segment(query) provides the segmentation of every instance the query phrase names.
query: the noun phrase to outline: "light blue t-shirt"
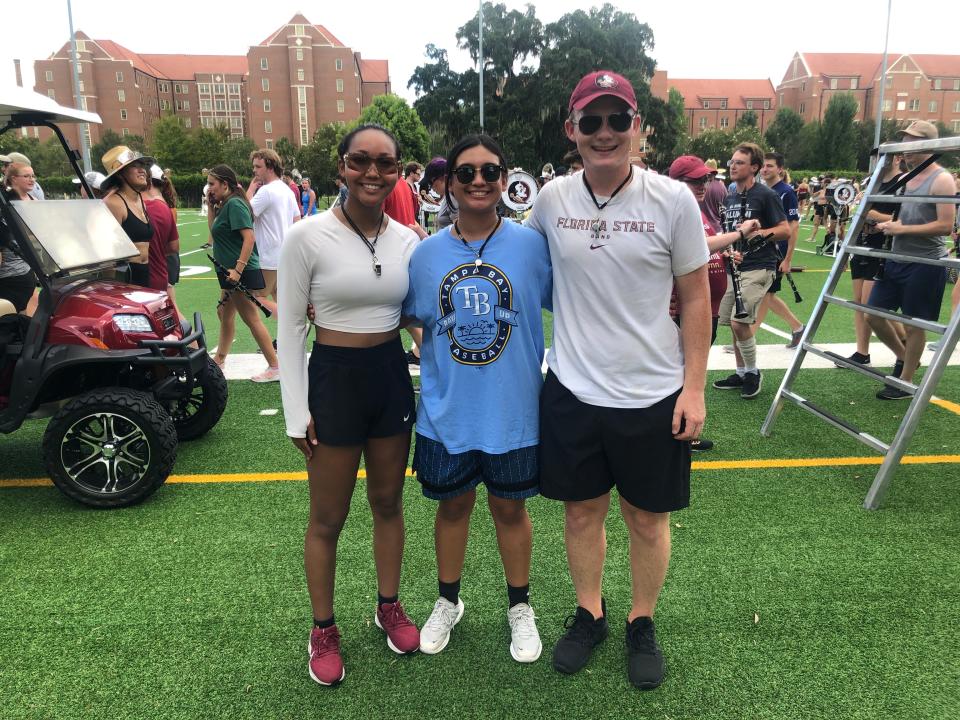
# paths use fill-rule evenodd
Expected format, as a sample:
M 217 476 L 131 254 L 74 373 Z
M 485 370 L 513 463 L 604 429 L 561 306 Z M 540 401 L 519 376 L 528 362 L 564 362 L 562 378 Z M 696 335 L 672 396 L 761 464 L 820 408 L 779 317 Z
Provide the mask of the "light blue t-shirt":
M 552 275 L 547 240 L 538 232 L 505 219 L 482 253 L 482 267 L 475 266 L 476 252 L 483 240 L 464 245 L 449 226 L 421 242 L 412 254 L 409 267 L 410 282 L 402 313 L 424 327 L 420 367 L 421 397 L 417 413 L 417 433 L 442 443 L 451 455 L 474 450 L 498 455 L 539 443 L 538 407 L 544 346 L 541 308 L 551 309 Z

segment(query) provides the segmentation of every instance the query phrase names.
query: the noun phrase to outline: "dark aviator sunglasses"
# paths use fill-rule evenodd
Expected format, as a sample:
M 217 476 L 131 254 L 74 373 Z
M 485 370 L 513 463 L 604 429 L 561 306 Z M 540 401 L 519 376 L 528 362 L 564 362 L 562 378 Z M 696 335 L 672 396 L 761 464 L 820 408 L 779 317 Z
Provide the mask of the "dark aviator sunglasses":
M 454 170 L 453 174 L 460 183 L 466 185 L 473 182 L 477 174 L 478 170 L 483 180 L 490 183 L 498 181 L 506 169 L 501 165 L 493 163 L 484 163 L 479 169 L 469 165 L 461 165 Z
M 373 157 L 364 153 L 346 153 L 343 157 L 345 165 L 351 170 L 362 173 L 367 172 L 371 165 L 375 165 L 379 174 L 384 175 L 399 174 L 399 163 L 396 158 L 389 156 L 385 156 Z
M 574 122 L 579 128 L 580 132 L 585 135 L 591 135 L 599 131 L 603 123 L 605 116 L 609 127 L 615 132 L 621 133 L 625 132 L 629 129 L 635 114 L 629 111 L 625 111 L 604 116 L 600 115 L 584 115 Z

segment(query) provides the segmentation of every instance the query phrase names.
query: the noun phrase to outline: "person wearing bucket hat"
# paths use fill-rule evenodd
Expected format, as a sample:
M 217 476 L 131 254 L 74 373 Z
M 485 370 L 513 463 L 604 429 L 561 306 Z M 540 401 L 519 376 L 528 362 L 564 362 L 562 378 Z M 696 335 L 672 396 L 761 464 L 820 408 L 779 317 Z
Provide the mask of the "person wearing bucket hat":
M 102 156 L 102 163 L 107 174 L 100 184 L 108 208 L 141 254 L 130 260 L 130 281 L 134 284 L 149 288 L 149 263 L 150 243 L 154 233 L 151 225 L 142 194 L 149 186 L 149 166 L 154 163 L 153 157 L 146 157 L 126 146 L 114 146 Z
M 709 258 L 700 212 L 693 194 L 669 177 L 631 167 L 630 146 L 641 125 L 634 88 L 624 76 L 606 69 L 585 74 L 571 94 L 564 131 L 583 157 L 584 171 L 546 183 L 526 223 L 547 237 L 553 266 L 554 343 L 547 355 L 549 370 L 540 398 L 541 492 L 545 497 L 565 502 L 565 544 L 577 605 L 552 653 L 555 670 L 574 674 L 586 665 L 593 650 L 609 633 L 601 583 L 606 550 L 604 527 L 614 486 L 618 489 L 620 509 L 629 529 L 632 601 L 626 621 L 627 675 L 634 687 L 651 690 L 662 683 L 665 667 L 652 618 L 670 558 L 670 513 L 689 505 L 690 441 L 699 437 L 706 416 L 704 391 L 710 334 L 710 309 L 707 266 Z M 681 329 L 677 328 L 667 311 L 674 281 L 681 301 Z M 644 464 L 644 473 L 637 474 L 637 458 Z
M 884 266 L 883 278 L 875 282 L 870 294 L 869 305 L 888 310 L 901 310 L 905 315 L 932 321 L 938 321 L 946 282 L 946 270 L 943 266 L 886 259 Z M 892 251 L 899 254 L 938 259 L 947 255 L 946 238 L 952 231 L 956 210 L 953 203 L 912 202 L 902 204 L 898 218 L 876 224 L 876 229 L 892 239 Z M 880 340 L 893 351 L 897 358 L 892 375 L 912 383 L 926 340 L 924 329 L 906 325 L 906 341 L 901 341 L 891 321 L 879 317 L 867 316 L 868 324 Z M 955 186 L 950 173 L 936 162 L 932 162 L 906 183 L 903 196 L 955 196 Z M 937 127 L 927 121 L 919 120 L 913 122 L 901 132 L 901 143 L 937 139 Z M 903 153 L 908 170 L 913 171 L 929 160 L 932 154 L 928 149 Z M 910 399 L 914 395 L 888 384 L 876 393 L 877 399 L 888 400 Z

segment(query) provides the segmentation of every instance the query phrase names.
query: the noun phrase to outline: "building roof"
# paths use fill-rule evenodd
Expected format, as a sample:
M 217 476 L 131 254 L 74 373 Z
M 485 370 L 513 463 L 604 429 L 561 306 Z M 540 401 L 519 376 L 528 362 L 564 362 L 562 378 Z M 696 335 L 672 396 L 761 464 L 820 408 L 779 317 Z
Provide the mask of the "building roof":
M 303 15 L 298 13 L 291 18 L 288 22 L 278 28 L 258 45 L 263 46 L 272 45 L 283 32 L 287 28 L 293 25 L 304 25 L 313 29 L 325 40 L 332 46 L 341 48 L 345 47 L 343 43 L 332 34 L 328 29 L 321 25 L 315 25 Z M 286 44 L 285 41 L 279 44 Z
M 157 77 L 172 80 L 192 80 L 196 73 L 215 73 L 235 75 L 246 75 L 248 71 L 247 57 L 241 56 L 187 55 L 145 54 L 139 56 L 162 74 Z
M 811 76 L 841 77 L 857 77 L 866 82 L 872 82 L 879 74 L 883 54 L 877 53 L 800 53 L 810 71 Z M 888 58 L 893 59 L 895 55 L 889 53 Z
M 362 82 L 389 83 L 389 69 L 387 60 L 372 60 L 362 59 L 357 57 L 360 75 Z
M 679 91 L 684 97 L 686 108 L 699 107 L 704 99 L 726 99 L 728 109 L 746 109 L 746 99 L 769 99 L 773 101 L 775 97 L 775 92 L 771 81 L 766 79 L 680 79 L 669 78 L 668 82 L 670 87 Z
M 960 77 L 960 55 L 940 55 L 918 54 L 911 54 L 910 58 L 914 60 L 927 77 Z

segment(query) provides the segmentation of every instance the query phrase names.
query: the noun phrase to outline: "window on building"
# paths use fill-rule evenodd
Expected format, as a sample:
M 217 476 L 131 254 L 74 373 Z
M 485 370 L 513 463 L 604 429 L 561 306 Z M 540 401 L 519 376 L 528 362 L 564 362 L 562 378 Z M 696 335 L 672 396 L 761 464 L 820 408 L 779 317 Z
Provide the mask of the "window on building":
M 190 104 L 188 100 L 177 100 L 176 103 L 176 111 L 190 111 Z
M 267 113 L 271 112 L 271 101 L 268 99 L 264 99 L 263 102 L 263 112 Z
M 305 74 L 303 69 L 297 69 L 297 80 L 302 82 L 303 81 L 304 81 Z
M 953 112 L 956 113 L 960 113 L 960 101 L 958 101 L 954 103 L 953 108 Z
M 805 103 L 801 103 L 799 104 L 798 113 L 802 116 L 805 112 Z
M 897 101 L 896 109 L 899 111 L 904 111 L 906 108 L 906 102 L 902 100 L 898 100 L 900 101 Z
M 720 102 L 720 109 L 726 110 L 728 107 L 728 100 L 723 98 Z
M 919 89 L 921 85 L 922 77 L 918 76 L 914 76 L 914 89 Z
M 960 133 L 960 120 L 953 120 L 952 123 L 952 129 L 954 133 Z
M 240 95 L 240 83 L 231 83 L 227 85 L 228 94 L 233 95 Z
M 729 118 L 727 117 L 724 117 L 720 118 L 720 128 L 722 129 L 726 129 L 729 125 Z
M 801 83 L 801 92 L 805 92 L 806 88 L 806 83 L 807 82 L 803 81 Z
M 763 103 L 763 109 L 765 110 L 769 110 L 770 108 L 770 101 L 768 100 L 764 100 Z
M 305 25 L 301 24 L 295 24 L 294 27 L 294 32 L 296 36 L 305 36 L 306 34 L 305 29 Z
M 784 95 L 785 94 L 781 93 L 779 95 L 779 104 L 782 105 L 783 105 L 784 101 Z
M 84 81 L 79 79 L 78 84 L 79 89 L 80 93 L 85 91 Z
M 831 78 L 830 81 L 830 89 L 835 90 L 838 88 L 838 79 L 836 78 Z
M 83 65 L 78 59 L 77 66 L 77 71 L 78 75 L 82 74 L 83 72 Z
M 184 127 L 189 130 L 192 126 L 192 120 L 189 118 L 185 118 L 183 121 Z
M 301 147 L 309 143 L 309 131 L 307 105 L 307 93 L 305 87 L 297 87 L 300 140 Z
M 118 100 L 121 102 L 125 102 L 125 92 L 122 88 L 117 91 L 118 96 Z
M 850 83 L 850 90 L 854 90 L 858 89 L 858 78 L 851 78 Z
M 336 82 L 336 90 L 339 94 L 340 93 L 344 92 L 344 81 L 341 79 L 337 79 Z
M 888 98 L 884 100 L 883 107 L 883 111 L 891 111 L 892 109 L 892 100 Z
M 304 53 L 302 48 L 297 48 L 295 52 L 295 56 L 297 61 L 303 61 L 304 57 Z
M 178 83 L 174 83 L 173 88 L 174 94 L 182 94 L 183 92 L 182 88 L 182 84 Z
M 938 102 L 934 100 L 930 100 L 928 104 L 928 112 L 933 113 L 937 112 L 938 106 Z
M 55 100 L 55 90 L 53 89 L 48 89 L 47 91 L 48 97 Z
M 128 128 L 122 128 L 122 136 L 127 136 L 131 133 L 130 132 Z
M 159 105 L 161 110 L 169 110 L 170 108 L 170 104 L 168 100 L 162 99 L 160 101 L 160 105 Z
M 200 112 L 208 112 L 212 111 L 212 101 L 209 99 L 200 99 Z
M 337 100 L 337 113 L 341 113 L 345 112 L 345 104 L 343 100 Z
M 161 92 L 165 92 L 163 93 L 169 92 L 170 88 L 170 86 L 168 82 L 159 82 L 158 85 L 158 91 Z
M 745 104 L 746 104 L 746 109 L 751 110 L 753 109 L 753 101 L 751 100 L 747 100 Z
M 343 70 L 343 62 L 341 58 L 337 58 L 335 61 L 335 68 L 338 72 Z
M 77 39 L 76 42 L 76 49 L 78 53 L 87 51 L 86 45 L 86 41 Z
M 887 75 L 885 79 L 885 88 L 888 89 L 892 88 L 893 84 L 893 79 L 891 75 Z
M 214 102 L 214 107 L 216 111 L 221 112 L 226 112 L 226 101 L 222 99 L 216 99 Z
M 231 129 L 242 129 L 242 118 L 238 117 L 230 117 L 230 125 Z
M 936 78 L 933 82 L 933 86 L 935 90 L 941 90 L 942 88 L 942 81 L 940 78 Z
M 707 118 L 705 117 L 701 117 L 699 121 L 699 126 L 700 130 L 704 130 L 707 126 Z
M 123 120 L 127 120 L 127 110 L 125 109 L 121 109 L 120 112 L 120 119 Z
M 201 117 L 200 120 L 202 127 L 210 129 L 214 127 L 214 117 Z
M 958 91 L 960 91 L 960 79 L 954 79 L 953 84 L 953 90 Z
M 269 91 L 270 89 L 269 79 L 267 78 L 262 78 L 261 83 L 263 92 L 264 91 Z
M 270 120 L 265 120 L 264 123 L 264 129 L 265 133 L 270 134 L 272 133 L 272 121 Z
M 53 80 L 53 73 L 51 70 L 47 70 L 46 72 L 45 70 L 45 78 L 47 82 L 52 82 Z
M 702 106 L 705 110 L 710 108 L 710 103 L 708 100 L 704 100 L 703 102 L 702 100 Z
M 237 112 L 241 111 L 241 101 L 237 99 L 230 99 L 229 102 L 229 108 L 231 112 Z
M 260 59 L 260 66 L 261 70 L 268 70 L 268 60 L 265 56 Z
M 120 70 L 115 73 L 115 78 L 117 83 L 123 83 L 124 79 L 123 74 Z
M 214 95 L 225 95 L 225 84 L 214 84 L 213 89 Z
M 265 142 L 266 148 L 272 150 L 274 146 L 273 141 L 274 140 L 269 138 L 265 140 Z
M 202 83 L 198 84 L 198 94 L 205 95 L 210 95 L 210 84 L 206 83 Z
M 918 111 L 920 108 L 920 100 L 915 98 L 910 100 L 909 105 L 909 111 Z

